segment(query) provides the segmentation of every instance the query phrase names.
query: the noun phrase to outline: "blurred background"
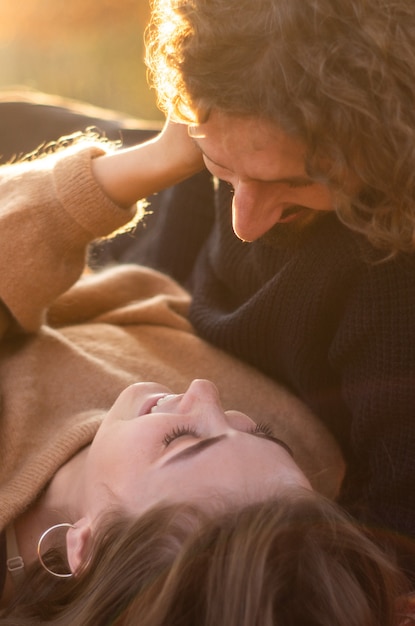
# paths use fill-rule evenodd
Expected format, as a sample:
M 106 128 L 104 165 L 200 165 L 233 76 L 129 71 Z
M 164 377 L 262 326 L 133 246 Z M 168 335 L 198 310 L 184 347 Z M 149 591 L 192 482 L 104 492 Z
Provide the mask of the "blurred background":
M 149 17 L 149 0 L 0 0 L 0 89 L 20 87 L 27 87 L 53 94 L 82 100 L 98 106 L 112 108 L 127 114 L 150 120 L 161 120 L 164 116 L 157 110 L 154 91 L 147 86 L 144 58 L 143 32 Z

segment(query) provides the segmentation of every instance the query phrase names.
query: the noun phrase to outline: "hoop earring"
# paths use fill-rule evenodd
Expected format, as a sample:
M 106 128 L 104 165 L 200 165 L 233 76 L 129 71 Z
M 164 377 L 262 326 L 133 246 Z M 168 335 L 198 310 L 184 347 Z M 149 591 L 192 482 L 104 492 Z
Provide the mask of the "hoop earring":
M 37 555 L 40 563 L 45 570 L 52 575 L 58 578 L 70 578 L 74 575 L 72 572 L 63 574 L 55 572 L 48 567 L 45 563 L 42 556 L 41 551 L 42 543 L 47 536 L 53 531 L 59 528 L 74 528 L 74 525 L 69 523 L 62 523 L 53 526 L 47 529 L 41 536 L 38 542 L 37 549 Z

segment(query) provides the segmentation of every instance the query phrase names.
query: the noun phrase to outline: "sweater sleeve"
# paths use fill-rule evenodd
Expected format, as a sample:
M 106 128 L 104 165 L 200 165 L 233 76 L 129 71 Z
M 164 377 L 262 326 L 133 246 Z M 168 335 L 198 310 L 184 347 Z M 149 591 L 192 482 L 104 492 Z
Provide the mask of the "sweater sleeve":
M 90 160 L 106 152 L 106 145 L 86 141 L 32 161 L 2 166 L 0 170 L 0 257 L 2 269 L 0 276 L 0 334 L 12 318 L 24 332 L 33 332 L 38 329 L 44 318 L 45 311 L 58 295 L 64 292 L 78 279 L 84 267 L 86 247 L 93 240 L 110 234 L 134 218 L 136 207 L 125 210 L 114 204 L 105 194 L 94 178 Z

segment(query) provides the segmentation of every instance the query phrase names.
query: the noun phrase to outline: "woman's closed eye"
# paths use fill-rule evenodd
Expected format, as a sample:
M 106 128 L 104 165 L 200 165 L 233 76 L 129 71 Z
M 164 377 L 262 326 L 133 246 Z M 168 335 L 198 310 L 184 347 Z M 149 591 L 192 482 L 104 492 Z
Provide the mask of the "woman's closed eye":
M 293 458 L 294 456 L 292 449 L 285 442 L 274 435 L 274 432 L 269 423 L 262 422 L 255 425 L 250 431 L 251 432 L 256 435 L 261 434 L 266 438 L 271 440 L 277 443 L 283 447 Z
M 172 442 L 181 437 L 189 436 L 197 439 L 201 437 L 200 433 L 192 426 L 188 425 L 177 425 L 164 435 L 162 442 L 166 449 Z M 266 438 L 271 440 L 277 443 L 287 450 L 290 455 L 294 456 L 290 447 L 283 441 L 275 436 L 271 425 L 265 422 L 261 422 L 255 425 L 246 432 L 255 435 L 262 435 Z
M 179 425 L 181 426 L 176 426 L 170 431 L 164 435 L 163 440 L 163 446 L 168 447 L 174 440 L 184 436 L 191 436 L 195 438 L 201 437 L 194 427 L 192 427 L 189 425 Z

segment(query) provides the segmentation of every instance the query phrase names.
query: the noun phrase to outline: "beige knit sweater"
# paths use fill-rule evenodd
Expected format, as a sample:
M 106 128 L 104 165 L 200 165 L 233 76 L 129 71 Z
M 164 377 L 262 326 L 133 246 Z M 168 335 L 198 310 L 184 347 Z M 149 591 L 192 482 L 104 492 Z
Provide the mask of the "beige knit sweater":
M 0 387 L 0 529 L 32 503 L 59 467 L 81 448 L 91 442 L 103 416 L 124 387 L 140 380 L 154 380 L 167 385 L 175 392 L 183 391 L 193 378 L 202 377 L 212 379 L 218 386 L 225 406 L 243 410 L 256 419 L 272 421 L 277 435 L 292 445 L 296 457 L 316 488 L 330 496 L 335 494 L 343 470 L 338 449 L 324 429 L 303 405 L 284 390 L 247 366 L 201 341 L 194 333 L 186 317 L 190 297 L 178 284 L 160 273 L 138 266 L 121 266 L 93 275 L 82 275 L 87 244 L 96 238 L 108 235 L 131 220 L 136 209 L 124 210 L 114 205 L 98 185 L 91 172 L 91 159 L 104 152 L 106 146 L 85 142 L 35 161 L 0 167 Z

